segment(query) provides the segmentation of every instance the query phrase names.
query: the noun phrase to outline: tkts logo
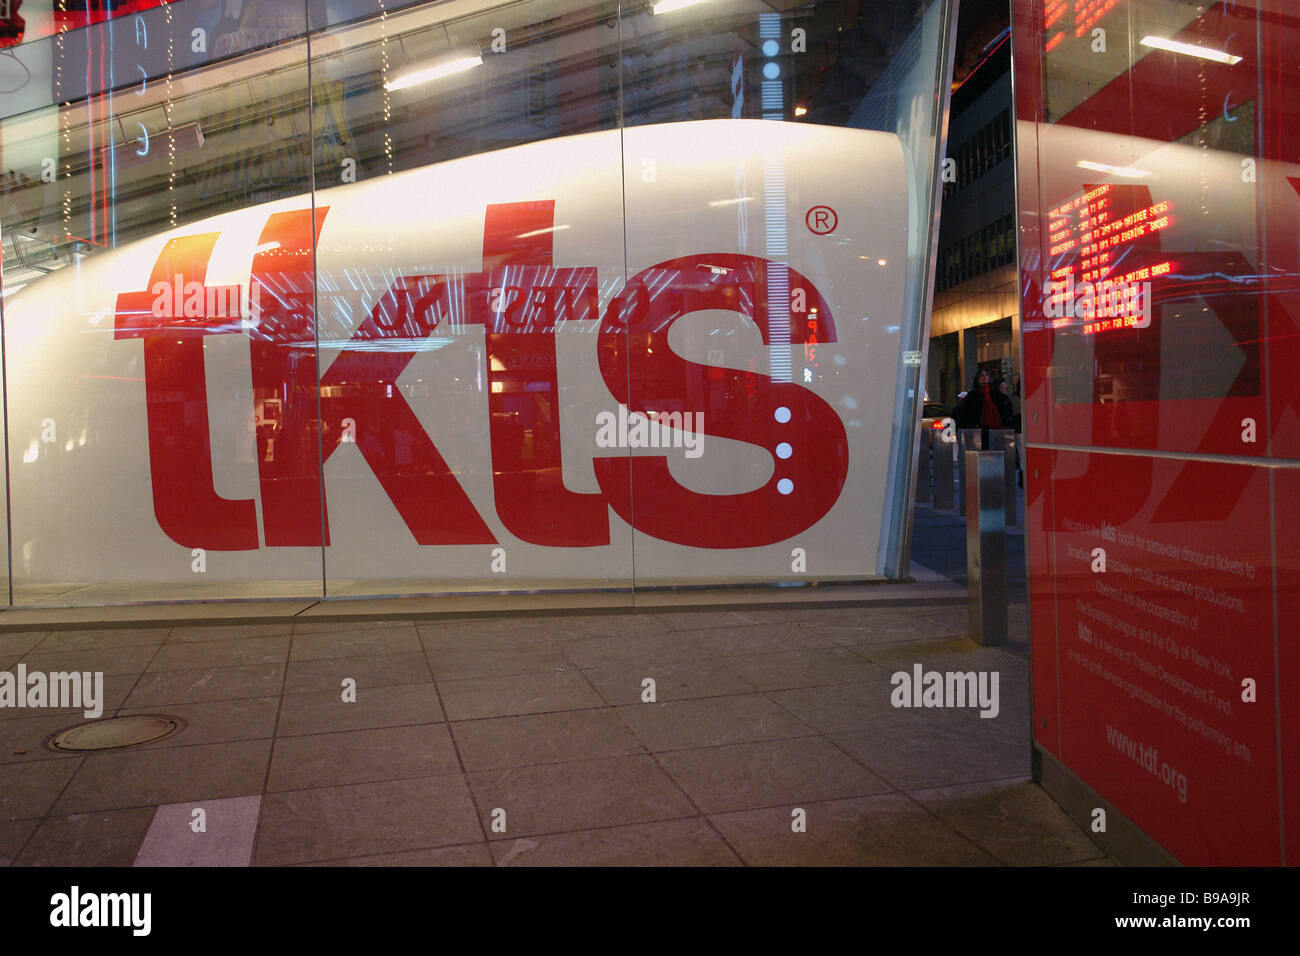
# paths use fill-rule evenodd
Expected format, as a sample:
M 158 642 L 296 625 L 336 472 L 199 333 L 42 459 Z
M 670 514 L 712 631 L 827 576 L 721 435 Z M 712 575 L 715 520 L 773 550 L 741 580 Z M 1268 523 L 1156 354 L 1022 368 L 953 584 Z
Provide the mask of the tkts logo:
M 554 201 L 487 206 L 481 272 L 399 277 L 319 377 L 313 311 L 313 250 L 330 208 L 299 210 L 271 214 L 254 251 L 247 301 L 239 287 L 205 285 L 206 270 L 218 233 L 172 239 L 159 256 L 146 290 L 119 295 L 115 337 L 143 339 L 150 461 L 155 514 L 166 535 L 187 548 L 246 551 L 260 547 L 255 501 L 221 499 L 214 490 L 202 338 L 210 334 L 248 334 L 255 404 L 280 406 L 275 435 L 259 430 L 257 455 L 266 546 L 314 547 L 330 541 L 319 469 L 343 441 L 353 441 L 420 545 L 493 544 L 496 540 L 399 390 L 392 388 L 416 352 L 413 346 L 446 320 L 483 325 L 495 507 L 504 527 L 523 542 L 555 547 L 593 547 L 610 543 L 608 508 L 645 535 L 688 546 L 721 549 L 755 547 L 782 541 L 816 524 L 838 500 L 848 469 L 847 433 L 833 408 L 810 390 L 751 372 L 694 364 L 669 349 L 669 331 L 678 318 L 708 308 L 737 312 L 752 320 L 770 345 L 774 326 L 788 325 L 791 345 L 836 341 L 830 308 L 808 280 L 789 268 L 746 255 L 718 254 L 676 258 L 641 271 L 599 315 L 596 269 L 553 266 Z M 673 479 L 665 456 L 613 453 L 592 462 L 601 493 L 575 493 L 563 485 L 558 417 L 537 409 L 526 442 L 510 423 L 505 383 L 527 377 L 530 395 L 558 395 L 554 334 L 560 322 L 600 319 L 597 349 L 604 384 L 629 415 L 654 417 L 668 407 L 695 414 L 707 434 L 762 446 L 776 464 L 766 485 L 743 494 L 713 495 L 693 492 Z M 769 301 L 768 283 L 791 291 L 780 310 Z

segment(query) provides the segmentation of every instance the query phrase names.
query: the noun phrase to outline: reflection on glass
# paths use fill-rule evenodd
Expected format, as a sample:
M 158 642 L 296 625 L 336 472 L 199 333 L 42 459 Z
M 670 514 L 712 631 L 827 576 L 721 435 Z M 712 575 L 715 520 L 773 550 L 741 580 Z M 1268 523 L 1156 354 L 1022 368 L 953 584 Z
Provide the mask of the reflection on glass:
M 890 18 L 863 1 L 777 10 L 748 0 L 627 5 L 592 0 L 395 4 L 376 0 L 187 0 L 28 18 L 13 56 L 31 76 L 0 117 L 4 172 L 3 275 L 13 577 L 19 603 L 369 594 L 874 578 L 900 561 L 916 373 L 929 254 L 943 6 L 894 0 Z

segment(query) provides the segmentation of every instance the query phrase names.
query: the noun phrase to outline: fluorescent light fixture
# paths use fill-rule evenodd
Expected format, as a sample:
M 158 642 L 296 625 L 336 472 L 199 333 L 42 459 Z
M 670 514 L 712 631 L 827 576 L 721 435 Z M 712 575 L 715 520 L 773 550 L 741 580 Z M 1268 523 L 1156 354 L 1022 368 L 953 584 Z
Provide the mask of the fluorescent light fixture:
M 384 84 L 384 89 L 391 92 L 407 88 L 466 71 L 483 64 L 481 54 L 460 56 L 406 72 Z
M 529 239 L 537 235 L 546 235 L 546 233 L 559 233 L 568 228 L 568 226 L 546 226 L 546 229 L 535 229 L 529 233 L 521 233 L 514 238 L 519 239 Z
M 1142 178 L 1152 174 L 1150 172 L 1132 167 L 1122 167 L 1085 160 L 1079 160 L 1076 165 L 1080 168 L 1127 178 Z
M 711 207 L 717 207 L 734 205 L 746 202 L 752 201 L 754 197 L 747 196 L 735 198 L 710 201 L 708 204 Z
M 708 0 L 661 0 L 652 6 L 652 15 L 659 15 L 671 12 L 707 1 Z
M 1234 65 L 1241 62 L 1242 58 L 1222 51 L 1186 43 L 1148 34 L 1140 40 L 1141 45 L 1174 53 L 1183 54 L 1230 65 Z

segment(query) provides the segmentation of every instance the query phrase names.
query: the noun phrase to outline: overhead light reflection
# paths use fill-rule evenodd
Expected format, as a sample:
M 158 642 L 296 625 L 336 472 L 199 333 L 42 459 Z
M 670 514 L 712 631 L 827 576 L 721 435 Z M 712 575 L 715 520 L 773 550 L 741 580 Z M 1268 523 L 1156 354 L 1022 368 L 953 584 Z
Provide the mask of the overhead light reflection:
M 475 55 L 459 57 L 407 72 L 385 83 L 384 89 L 391 92 L 404 89 L 469 70 L 483 64 L 481 55 Z
M 660 2 L 654 4 L 651 11 L 653 15 L 660 15 L 704 2 L 708 0 L 660 0 Z
M 1229 65 L 1234 65 L 1242 61 L 1242 57 L 1234 55 L 1218 50 L 1186 43 L 1152 35 L 1142 37 L 1141 45 L 1169 52 L 1188 55 Z
M 1151 175 L 1151 172 L 1131 167 L 1123 167 L 1086 160 L 1079 160 L 1076 165 L 1080 168 L 1127 178 L 1141 178 Z
M 570 229 L 570 225 L 565 224 L 556 226 L 543 228 L 519 234 L 516 238 L 527 238 Z

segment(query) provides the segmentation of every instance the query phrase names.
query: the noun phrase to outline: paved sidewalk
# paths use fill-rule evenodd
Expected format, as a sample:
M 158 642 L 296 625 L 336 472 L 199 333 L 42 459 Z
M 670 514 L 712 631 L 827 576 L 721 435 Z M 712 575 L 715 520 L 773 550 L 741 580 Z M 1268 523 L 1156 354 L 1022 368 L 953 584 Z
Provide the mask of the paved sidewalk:
M 983 649 L 966 639 L 964 605 L 888 606 L 679 611 L 668 608 L 608 613 L 425 620 L 283 622 L 0 632 L 0 670 L 104 670 L 106 714 L 161 713 L 182 717 L 189 727 L 159 743 L 91 756 L 55 754 L 41 747 L 46 736 L 81 720 L 78 712 L 0 709 L 0 861 L 16 865 L 283 864 L 433 865 L 686 864 L 1092 865 L 1113 863 L 1029 777 L 1028 684 L 1023 607 L 1014 609 L 1012 645 Z M 890 675 L 920 663 L 924 670 L 998 672 L 999 713 L 989 720 L 971 708 L 894 708 Z M 355 681 L 356 702 L 343 701 L 348 680 Z

